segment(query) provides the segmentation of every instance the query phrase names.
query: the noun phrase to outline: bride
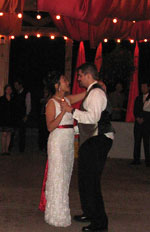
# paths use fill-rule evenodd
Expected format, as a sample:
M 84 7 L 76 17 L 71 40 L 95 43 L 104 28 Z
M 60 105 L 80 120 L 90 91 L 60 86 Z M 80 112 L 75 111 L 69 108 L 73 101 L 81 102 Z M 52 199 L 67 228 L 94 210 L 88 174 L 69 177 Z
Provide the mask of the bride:
M 75 95 L 70 95 L 66 97 L 65 96 L 70 90 L 68 81 L 65 76 L 58 72 L 54 71 L 49 74 L 48 79 L 48 83 L 51 95 L 52 96 L 49 100 L 46 107 L 46 115 L 47 127 L 50 133 L 48 140 L 48 167 L 46 184 L 45 193 L 46 200 L 45 215 L 45 220 L 48 224 L 60 227 L 65 227 L 71 225 L 71 219 L 69 205 L 69 199 L 68 195 L 69 191 L 69 186 L 73 167 L 74 157 L 74 138 L 73 119 L 72 114 L 65 111 L 62 111 L 60 105 L 61 101 L 65 101 L 69 104 L 73 104 L 83 99 L 85 95 L 85 92 Z

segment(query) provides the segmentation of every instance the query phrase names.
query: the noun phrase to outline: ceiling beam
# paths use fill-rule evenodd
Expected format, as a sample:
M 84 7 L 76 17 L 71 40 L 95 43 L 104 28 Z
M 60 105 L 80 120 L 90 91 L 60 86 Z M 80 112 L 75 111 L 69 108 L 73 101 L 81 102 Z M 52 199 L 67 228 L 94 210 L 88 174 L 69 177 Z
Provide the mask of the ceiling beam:
M 21 35 L 23 35 L 27 34 L 32 36 L 36 36 L 37 33 L 39 33 L 43 36 L 45 36 L 49 37 L 51 33 L 52 34 L 55 35 L 57 37 L 62 37 L 63 35 L 59 33 L 59 32 L 56 28 L 44 27 L 37 27 L 33 26 L 32 28 L 32 26 L 26 27 L 28 26 L 23 26 L 22 28 Z
M 24 9 L 22 10 L 27 11 L 37 11 L 37 0 L 25 0 L 24 7 Z
M 50 23 L 51 22 L 53 21 L 51 20 L 50 16 L 48 16 L 39 20 L 37 20 L 37 19 L 32 17 L 24 12 L 23 17 L 23 21 L 28 23 L 32 25 L 33 26 L 37 27 L 41 27 L 46 25 Z

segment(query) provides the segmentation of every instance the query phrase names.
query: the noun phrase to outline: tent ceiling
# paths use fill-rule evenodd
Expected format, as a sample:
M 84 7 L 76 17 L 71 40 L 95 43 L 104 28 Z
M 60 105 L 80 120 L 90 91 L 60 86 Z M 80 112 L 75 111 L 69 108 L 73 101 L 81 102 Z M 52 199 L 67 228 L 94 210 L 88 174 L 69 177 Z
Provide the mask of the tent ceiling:
M 44 10 L 49 11 L 50 14 L 57 27 L 60 31 L 73 39 L 78 40 L 90 40 L 92 46 L 96 46 L 99 42 L 105 38 L 116 39 L 114 38 L 127 39 L 131 38 L 137 40 L 142 40 L 146 38 L 150 39 L 150 0 L 100 0 L 77 0 L 50 0 L 38 0 L 38 10 Z M 60 14 L 62 16 L 61 20 L 57 21 L 55 17 L 56 14 Z M 117 18 L 118 22 L 113 24 L 112 18 Z M 135 23 L 132 21 L 136 21 Z
M 35 0 L 25 0 L 24 7 L 24 11 L 37 11 L 37 1 Z
M 18 35 L 22 34 L 26 27 L 25 22 L 31 24 L 33 30 L 36 28 L 42 28 L 47 27 L 46 31 L 56 30 L 56 26 L 60 33 L 65 35 L 75 40 L 90 40 L 92 47 L 97 46 L 98 43 L 105 38 L 115 39 L 119 38 L 122 39 L 129 39 L 131 38 L 137 40 L 150 39 L 150 0 L 91 0 L 47 0 L 0 0 L 0 12 L 2 11 L 5 13 L 4 16 L 0 17 L 0 34 L 8 35 L 13 34 Z M 41 11 L 49 12 L 49 15 L 40 22 L 36 22 L 28 12 L 33 12 L 38 10 Z M 24 12 L 23 24 L 22 20 L 17 18 L 17 12 Z M 62 19 L 58 21 L 55 19 L 56 14 L 60 14 Z M 114 24 L 112 20 L 113 18 L 117 18 L 118 22 Z M 136 21 L 135 23 L 132 21 Z
M 56 36 L 60 36 L 60 35 L 48 12 L 41 12 L 42 17 L 41 21 L 36 19 L 37 9 L 37 1 L 35 0 L 12 0 L 14 1 L 8 0 L 0 0 L 0 12 L 3 12 L 4 14 L 0 19 L 0 34 L 3 35 L 15 35 L 17 36 L 27 34 L 34 35 L 37 33 L 42 33 L 42 35 L 47 36 L 51 33 L 55 33 Z M 22 19 L 18 19 L 17 14 L 21 12 L 22 14 L 23 12 L 23 17 Z

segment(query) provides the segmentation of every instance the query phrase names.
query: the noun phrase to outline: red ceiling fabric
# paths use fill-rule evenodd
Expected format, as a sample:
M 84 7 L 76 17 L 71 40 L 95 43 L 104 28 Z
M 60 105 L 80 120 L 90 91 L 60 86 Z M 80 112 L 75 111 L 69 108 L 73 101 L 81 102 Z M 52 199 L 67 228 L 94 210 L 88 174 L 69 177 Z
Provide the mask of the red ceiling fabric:
M 141 20 L 150 19 L 150 4 L 149 0 L 129 0 L 131 1 L 125 0 L 100 0 L 102 1 L 96 0 L 63 0 L 50 0 L 52 1 L 46 0 L 38 0 L 38 8 L 39 10 L 48 11 L 51 13 L 55 14 L 59 14 L 92 24 L 98 25 L 105 17 L 109 17 L 111 18 L 116 17 L 120 19 L 127 20 L 137 20 L 137 21 Z
M 59 14 L 79 20 L 93 24 L 99 24 L 104 18 L 108 13 L 108 11 L 113 1 L 114 0 L 100 0 L 102 1 L 96 0 L 70 0 L 50 0 L 52 1 L 46 0 L 38 0 L 38 9 L 45 11 L 48 11 L 53 14 Z
M 18 5 L 19 3 L 20 5 L 20 1 L 18 0 L 13 0 L 15 1 L 9 0 L 0 0 L 0 11 L 5 12 L 9 13 L 7 12 L 13 13 L 16 9 Z
M 149 0 L 113 0 L 113 1 L 109 10 L 107 18 L 108 17 L 112 18 L 116 17 L 123 20 L 131 20 L 129 21 L 136 20 L 136 21 L 150 19 L 150 4 Z
M 99 43 L 101 41 L 105 38 L 114 39 L 119 39 L 117 38 L 124 39 L 130 38 L 130 32 L 134 26 L 134 25 L 132 22 L 119 20 L 120 21 L 116 24 L 114 24 L 110 18 L 105 18 L 101 24 L 99 24 L 99 26 L 90 25 L 89 28 L 89 33 L 88 31 L 90 43 L 92 48 L 95 48 Z
M 150 20 L 146 20 L 148 21 L 141 21 L 134 24 L 130 33 L 130 37 L 135 39 L 136 40 L 142 40 L 150 38 Z
M 54 22 L 62 34 L 63 34 L 74 40 L 82 41 L 83 40 L 90 40 L 91 47 L 96 47 L 104 38 L 113 39 L 127 39 L 142 40 L 146 38 L 150 38 L 150 0 L 129 0 L 131 1 L 123 0 L 100 0 L 102 1 L 96 0 L 71 0 L 73 1 L 67 0 L 50 0 L 38 0 L 38 10 L 44 10 L 49 11 L 52 17 Z M 56 20 L 56 14 L 61 14 L 61 20 Z M 113 24 L 112 20 L 115 16 L 119 22 Z M 135 19 L 136 23 L 131 22 Z
M 97 68 L 98 72 L 100 72 L 100 70 L 102 63 L 102 44 L 101 42 L 97 48 L 96 52 L 95 61 L 94 62 Z
M 51 16 L 56 26 L 62 34 L 67 36 L 68 37 L 73 39 L 74 40 L 81 41 L 90 39 L 89 38 L 88 33 L 89 29 L 89 25 L 87 23 L 76 20 L 71 18 L 65 17 L 61 17 L 61 20 L 56 20 L 56 15 L 52 15 L 51 13 Z
M 133 74 L 133 78 L 130 83 L 129 95 L 128 99 L 128 103 L 126 117 L 126 122 L 134 122 L 135 118 L 134 117 L 133 111 L 134 107 L 134 103 L 135 99 L 138 95 L 139 94 L 138 87 L 138 69 L 139 55 L 139 51 L 138 44 L 136 41 L 136 45 L 134 53 L 134 62 L 135 70 Z
M 17 16 L 18 13 L 23 13 L 24 1 L 25 0 L 0 0 L 0 12 L 3 12 L 4 14 L 4 15 L 0 17 L 0 34 L 5 35 L 20 35 L 22 23 L 22 19 L 19 19 Z
M 85 55 L 84 43 L 81 40 L 79 47 L 78 54 L 77 58 L 76 67 L 77 68 L 81 65 L 86 62 Z M 77 78 L 77 73 L 75 70 L 74 80 L 72 92 L 74 94 L 80 93 L 86 90 L 84 89 L 86 88 L 81 88 L 78 83 Z M 79 102 L 75 104 L 74 103 L 73 107 L 79 109 L 81 102 Z

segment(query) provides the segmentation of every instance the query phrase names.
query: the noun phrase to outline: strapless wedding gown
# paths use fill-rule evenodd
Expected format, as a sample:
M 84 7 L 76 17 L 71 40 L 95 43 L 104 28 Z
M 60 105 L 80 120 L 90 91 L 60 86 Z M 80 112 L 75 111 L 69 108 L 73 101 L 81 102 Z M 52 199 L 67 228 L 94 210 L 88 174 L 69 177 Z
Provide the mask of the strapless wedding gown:
M 69 195 L 68 197 L 70 181 L 73 167 L 74 157 L 74 132 L 73 128 L 57 128 L 50 133 L 48 140 L 48 169 L 46 185 L 45 194 L 46 198 L 45 219 L 46 222 L 51 225 L 63 227 L 69 226 L 71 223 L 71 219 L 69 205 Z M 71 113 L 65 113 L 61 121 L 60 125 L 73 125 L 73 119 Z M 60 105 L 55 99 L 50 99 L 54 101 L 56 109 L 56 117 L 61 113 Z M 69 100 L 65 97 L 66 101 Z

